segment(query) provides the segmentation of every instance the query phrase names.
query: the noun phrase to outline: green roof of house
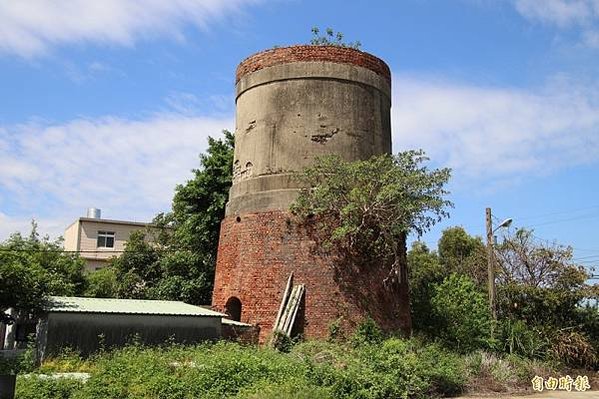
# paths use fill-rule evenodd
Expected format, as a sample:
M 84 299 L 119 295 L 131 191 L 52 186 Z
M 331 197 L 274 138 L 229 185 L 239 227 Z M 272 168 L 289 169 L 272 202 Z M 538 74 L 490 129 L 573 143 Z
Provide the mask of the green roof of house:
M 178 301 L 124 299 L 102 298 L 70 297 L 50 296 L 45 309 L 49 312 L 97 313 L 128 314 L 165 315 L 190 316 L 217 317 L 226 317 L 226 315 L 212 310 Z

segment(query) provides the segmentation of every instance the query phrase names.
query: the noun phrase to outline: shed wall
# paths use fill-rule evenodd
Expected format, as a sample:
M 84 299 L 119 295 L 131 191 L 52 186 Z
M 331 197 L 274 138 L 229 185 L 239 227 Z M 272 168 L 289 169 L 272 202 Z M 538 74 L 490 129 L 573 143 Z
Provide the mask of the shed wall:
M 84 354 L 90 354 L 100 349 L 102 340 L 106 348 L 124 346 L 137 336 L 141 343 L 152 345 L 172 341 L 178 343 L 192 344 L 207 340 L 219 339 L 221 335 L 221 317 L 213 317 L 122 314 L 102 313 L 48 313 L 40 322 L 38 327 L 40 354 L 42 359 L 58 352 L 63 348 L 70 347 Z

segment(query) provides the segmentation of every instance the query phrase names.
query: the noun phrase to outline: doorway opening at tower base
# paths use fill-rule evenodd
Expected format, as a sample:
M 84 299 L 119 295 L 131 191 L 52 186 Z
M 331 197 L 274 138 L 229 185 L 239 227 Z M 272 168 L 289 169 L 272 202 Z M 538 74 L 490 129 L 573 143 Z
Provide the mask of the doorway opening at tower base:
M 241 301 L 236 297 L 230 297 L 227 301 L 225 306 L 226 310 L 226 312 L 229 316 L 231 320 L 237 321 L 241 321 L 241 317 L 242 305 Z

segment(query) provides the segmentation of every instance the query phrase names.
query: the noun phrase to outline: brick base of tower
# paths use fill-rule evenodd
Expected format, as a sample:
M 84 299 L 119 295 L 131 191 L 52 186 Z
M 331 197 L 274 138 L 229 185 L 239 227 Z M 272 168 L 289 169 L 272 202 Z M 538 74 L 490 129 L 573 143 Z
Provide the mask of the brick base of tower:
M 343 331 L 350 332 L 367 317 L 371 317 L 386 331 L 409 331 L 411 326 L 407 280 L 390 289 L 382 283 L 389 273 L 389 268 L 384 266 L 368 267 L 345 262 L 341 265 L 339 258 L 324 251 L 310 238 L 305 229 L 298 226 L 287 211 L 269 211 L 228 217 L 222 220 L 212 305 L 217 310 L 231 313 L 231 303 L 241 303 L 241 314 L 240 321 L 256 325 L 260 328 L 259 341 L 263 344 L 272 332 L 273 327 L 289 275 L 294 272 L 294 284 L 305 284 L 306 292 L 294 331 L 309 339 L 323 339 L 328 337 L 331 324 L 337 321 Z

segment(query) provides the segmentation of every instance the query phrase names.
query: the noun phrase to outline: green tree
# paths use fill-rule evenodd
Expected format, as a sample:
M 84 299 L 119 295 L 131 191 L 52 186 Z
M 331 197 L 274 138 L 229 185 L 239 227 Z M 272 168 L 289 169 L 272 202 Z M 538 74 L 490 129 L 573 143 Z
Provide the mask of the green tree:
M 435 286 L 435 292 L 431 300 L 433 313 L 440 324 L 438 334 L 445 344 L 462 352 L 468 352 L 479 348 L 483 348 L 489 345 L 491 326 L 491 317 L 488 308 L 486 295 L 478 290 L 474 282 L 466 276 L 456 274 L 452 274 L 440 284 Z
M 599 365 L 599 309 L 596 302 L 599 295 L 599 287 L 588 284 L 589 271 L 573 262 L 572 247 L 537 240 L 531 230 L 519 229 L 497 246 L 496 254 L 498 261 L 497 283 L 498 312 L 503 331 L 508 330 L 507 343 L 517 340 L 524 343 L 528 337 L 535 337 L 527 341 L 534 343 L 528 347 L 548 347 L 547 355 L 561 362 L 577 367 L 595 365 Z M 519 323 L 517 330 L 511 327 Z
M 305 187 L 291 208 L 304 221 L 315 215 L 318 234 L 325 245 L 333 246 L 347 254 L 361 257 L 371 254 L 380 259 L 391 259 L 391 273 L 386 280 L 393 282 L 407 278 L 405 255 L 405 238 L 409 232 L 420 236 L 448 214 L 446 209 L 453 204 L 444 198 L 447 193 L 444 187 L 450 176 L 450 170 L 446 168 L 431 170 L 421 164 L 428 160 L 422 151 L 407 151 L 394 155 L 380 155 L 364 161 L 346 162 L 336 155 L 319 158 L 313 166 L 306 169 L 299 177 Z
M 116 273 L 113 267 L 108 266 L 87 275 L 87 286 L 85 292 L 85 296 L 89 297 L 104 298 L 112 298 L 117 297 L 117 294 L 119 286 Z
M 19 233 L 12 234 L 9 239 L 0 244 L 0 312 L 12 307 L 28 312 L 39 310 L 48 295 L 81 295 L 85 289 L 84 262 L 78 255 L 64 252 L 62 248 L 62 239 L 52 241 L 47 237 L 40 238 L 37 229 L 37 224 L 32 221 L 32 231 L 28 237 L 24 237 Z
M 177 245 L 202 255 L 206 264 L 213 266 L 216 258 L 219 236 L 220 224 L 224 216 L 225 208 L 228 198 L 228 193 L 232 183 L 234 137 L 231 132 L 223 130 L 224 139 L 214 139 L 209 136 L 207 154 L 200 155 L 201 168 L 193 170 L 194 177 L 185 184 L 177 186 L 173 202 L 171 215 L 173 222 L 174 233 L 173 237 Z
M 211 299 L 220 228 L 220 224 L 225 214 L 225 208 L 232 179 L 234 136 L 231 132 L 224 130 L 222 139 L 209 138 L 207 153 L 200 155 L 200 168 L 193 171 L 194 177 L 183 185 L 177 186 L 172 207 L 172 212 L 166 215 L 160 215 L 155 219 L 159 225 L 168 225 L 172 232 L 164 242 L 165 250 L 161 259 L 163 277 L 157 287 L 157 296 L 182 300 L 196 304 L 210 303 Z
M 117 296 L 121 298 L 136 298 L 140 299 L 149 298 L 152 296 L 150 292 L 156 285 L 162 276 L 162 272 L 160 264 L 160 254 L 152 245 L 146 241 L 146 234 L 140 230 L 131 234 L 125 246 L 123 253 L 118 257 L 113 258 L 110 267 L 114 268 L 118 283 Z
M 587 270 L 573 261 L 572 248 L 566 246 L 536 241 L 531 230 L 519 229 L 498 246 L 496 251 L 499 267 L 497 275 L 498 285 L 498 301 L 499 309 L 503 317 L 525 320 L 528 324 L 550 324 L 556 327 L 567 327 L 577 323 L 578 308 L 586 301 L 597 297 L 597 287 L 590 285 L 586 282 L 590 276 Z
M 485 287 L 487 282 L 487 257 L 486 250 L 481 238 L 470 236 L 461 226 L 454 226 L 444 230 L 438 244 L 438 250 L 440 262 L 448 273 L 455 273 L 468 276 L 480 287 Z
M 435 319 L 432 309 L 431 300 L 435 292 L 435 285 L 441 283 L 448 274 L 446 269 L 442 266 L 439 257 L 436 252 L 432 251 L 423 242 L 415 241 L 412 245 L 407 254 L 408 272 L 408 278 L 410 285 L 410 297 L 413 325 L 415 331 L 422 332 L 427 334 L 433 336 L 438 332 L 439 324 Z

